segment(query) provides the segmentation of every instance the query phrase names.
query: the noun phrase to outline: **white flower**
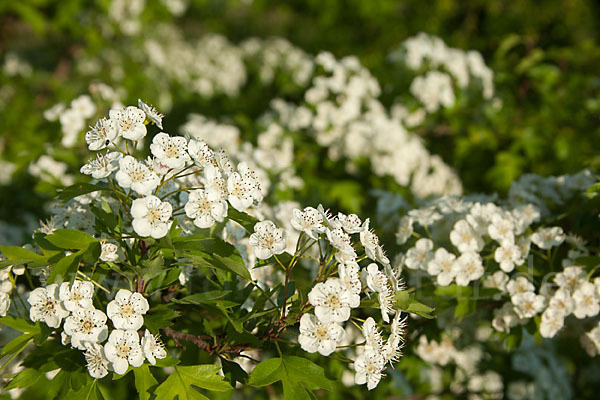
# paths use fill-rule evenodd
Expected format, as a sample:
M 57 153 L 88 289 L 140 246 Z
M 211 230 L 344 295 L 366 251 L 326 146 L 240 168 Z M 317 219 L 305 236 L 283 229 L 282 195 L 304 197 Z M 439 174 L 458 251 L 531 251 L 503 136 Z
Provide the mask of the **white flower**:
M 450 239 L 453 245 L 456 246 L 461 253 L 470 252 L 478 252 L 482 250 L 485 242 L 472 226 L 465 220 L 459 220 L 454 226 L 450 234 Z
M 326 229 L 326 235 L 329 242 L 332 246 L 344 253 L 352 256 L 356 254 L 354 249 L 352 246 L 351 237 L 344 231 L 342 227 L 338 227 L 333 229 L 329 228 Z
M 152 365 L 156 365 L 156 359 L 162 359 L 166 358 L 167 354 L 163 343 L 156 336 L 152 334 L 146 329 L 144 336 L 141 340 L 141 346 L 145 357 Z
M 571 314 L 573 311 L 575 304 L 571 295 L 568 289 L 564 288 L 559 288 L 553 295 L 550 299 L 549 303 L 549 307 L 561 312 L 565 317 Z
M 130 188 L 141 195 L 148 195 L 159 185 L 160 180 L 156 173 L 152 171 L 143 163 L 138 161 L 131 156 L 125 156 L 119 160 L 119 170 L 115 176 L 119 185 L 124 188 Z
M 90 128 L 90 129 L 85 135 L 85 140 L 88 145 L 89 150 L 96 151 L 106 148 L 109 145 L 117 138 L 119 133 L 116 121 L 110 119 L 102 118 L 96 122 L 95 126 Z
M 122 375 L 127 371 L 129 365 L 136 367 L 141 366 L 144 360 L 144 355 L 140 345 L 138 333 L 134 330 L 128 330 L 114 329 L 111 333 L 104 347 L 104 352 L 107 360 L 111 362 L 115 373 Z
M 514 244 L 514 234 L 515 228 L 513 223 L 510 219 L 504 218 L 499 214 L 495 214 L 492 218 L 492 223 L 488 227 L 488 232 L 489 236 L 503 246 L 508 246 Z
M 545 305 L 545 300 L 543 296 L 537 295 L 531 291 L 526 292 L 518 293 L 511 297 L 511 300 L 514 305 L 514 310 L 519 317 L 520 318 L 530 318 L 542 311 Z
M 531 292 L 535 290 L 535 287 L 526 277 L 520 276 L 515 279 L 511 279 L 506 286 L 507 290 L 511 296 L 515 296 L 515 295 L 520 293 Z
M 154 106 L 150 105 L 147 104 L 140 99 L 138 99 L 138 107 L 143 111 L 144 111 L 147 116 L 158 128 L 163 129 L 162 124 L 162 118 L 165 116 L 158 112 Z
M 365 350 L 368 351 L 380 352 L 383 345 L 383 341 L 380 333 L 377 328 L 375 321 L 371 316 L 364 321 L 362 329 L 362 333 L 365 339 Z
M 323 221 L 323 217 L 319 211 L 312 207 L 307 207 L 303 210 L 297 209 L 292 210 L 293 215 L 290 222 L 293 228 L 301 232 L 305 232 L 308 236 L 314 240 L 318 240 L 318 236 L 325 231 L 325 227 L 322 225 Z
M 383 319 L 386 323 L 389 323 L 389 314 L 394 312 L 392 307 L 394 292 L 390 283 L 390 281 L 384 272 L 379 271 L 377 264 L 372 263 L 363 270 L 363 274 L 366 275 L 366 283 L 370 290 L 378 293 L 378 298 L 380 305 L 381 314 Z
M 484 269 L 480 255 L 474 252 L 466 252 L 457 258 L 454 264 L 455 280 L 458 285 L 463 286 L 467 286 L 470 281 L 476 280 L 482 277 L 484 272 Z
M 505 302 L 502 307 L 494 310 L 494 318 L 492 321 L 492 327 L 498 331 L 505 332 L 509 332 L 511 328 L 521 322 L 521 320 L 515 312 L 513 304 L 509 302 Z
M 150 146 L 150 150 L 155 157 L 170 168 L 177 169 L 183 168 L 190 157 L 187 152 L 187 142 L 185 138 L 181 137 L 170 137 L 167 133 L 161 132 L 154 137 Z
M 283 228 L 277 228 L 275 224 L 272 221 L 266 220 L 261 222 L 256 223 L 254 227 L 254 232 L 249 239 L 249 245 L 254 248 L 254 252 L 257 258 L 262 259 L 269 259 L 272 255 L 283 253 L 286 247 L 285 232 Z
M 438 285 L 445 286 L 449 285 L 455 279 L 455 271 L 453 267 L 456 257 L 455 255 L 449 252 L 444 248 L 440 248 L 436 250 L 434 258 L 427 264 L 427 270 L 430 275 L 437 276 L 436 278 Z
M 403 216 L 400 220 L 396 234 L 397 243 L 400 245 L 404 244 L 413 233 L 413 219 L 408 216 Z
M 557 274 L 554 279 L 554 281 L 559 287 L 567 289 L 570 293 L 576 290 L 585 274 L 581 266 L 570 266 L 565 268 L 562 272 Z
M 118 244 L 107 242 L 106 241 L 101 243 L 101 251 L 100 260 L 106 262 L 116 262 L 120 258 L 119 253 L 119 248 Z
M 210 149 L 206 142 L 202 140 L 190 139 L 188 146 L 188 152 L 192 159 L 200 166 L 204 166 L 213 165 L 216 161 L 214 152 Z
M 390 264 L 389 259 L 386 257 L 377 235 L 373 232 L 369 230 L 369 221 L 368 218 L 365 222 L 364 229 L 360 233 L 360 240 L 364 247 L 366 256 L 372 260 L 381 262 L 383 264 Z
M 86 366 L 91 377 L 96 379 L 100 379 L 104 377 L 108 374 L 109 362 L 106 358 L 103 346 L 97 343 L 85 343 L 86 352 L 84 354 L 86 362 Z
M 228 176 L 227 185 L 229 203 L 237 210 L 242 212 L 252 205 L 254 200 L 252 194 L 255 189 L 255 182 L 242 176 L 239 172 L 233 172 Z
M 214 225 L 215 222 L 222 222 L 227 215 L 227 203 L 223 200 L 210 200 L 204 190 L 198 189 L 190 192 L 187 202 L 185 206 L 185 211 L 187 216 L 194 219 L 194 224 L 200 228 L 208 228 Z
M 423 226 L 428 226 L 441 219 L 442 215 L 436 210 L 435 206 L 430 207 L 410 210 L 407 215 L 410 217 L 420 225 Z
M 129 107 L 119 110 L 114 109 L 109 111 L 109 117 L 117 123 L 119 132 L 123 138 L 136 141 L 146 136 L 147 130 L 145 125 L 146 113 L 135 106 L 129 106 Z
M 65 333 L 71 336 L 71 345 L 80 350 L 86 350 L 85 342 L 95 343 L 104 341 L 108 335 L 108 328 L 106 324 L 107 317 L 102 311 L 92 308 L 80 309 L 74 310 L 70 316 L 65 319 L 64 328 Z
M 318 352 L 322 355 L 327 356 L 334 352 L 337 344 L 344 336 L 345 332 L 341 325 L 335 322 L 324 323 L 312 314 L 303 314 L 300 320 L 300 334 L 298 337 L 298 342 L 304 350 L 310 353 Z
M 550 338 L 554 337 L 559 330 L 563 327 L 565 315 L 562 311 L 554 308 L 548 307 L 542 314 L 540 326 L 540 332 L 541 336 L 546 338 Z
M 508 242 L 504 242 L 504 244 L 496 249 L 494 256 L 495 260 L 499 263 L 502 270 L 506 272 L 511 272 L 514 268 L 516 264 L 520 265 L 523 261 L 521 258 L 521 252 L 518 246 Z
M 531 240 L 539 247 L 543 249 L 549 249 L 555 246 L 562 244 L 565 239 L 565 235 L 561 227 L 551 227 L 549 228 L 541 228 L 535 233 L 531 236 Z
M 509 276 L 505 272 L 501 271 L 497 271 L 492 274 L 487 276 L 486 277 L 483 282 L 483 286 L 487 288 L 492 288 L 497 289 L 503 292 L 507 291 L 506 286 L 509 280 Z
M 29 295 L 27 300 L 31 306 L 30 310 L 30 318 L 33 322 L 42 321 L 50 327 L 55 328 L 59 327 L 63 319 L 69 315 L 69 311 L 63 308 L 63 306 L 59 300 L 59 289 L 57 284 L 52 284 L 45 287 L 35 288 Z
M 207 164 L 204 168 L 205 181 L 204 185 L 204 189 L 206 193 L 207 198 L 212 201 L 223 200 L 227 200 L 228 196 L 227 189 L 227 185 L 219 169 L 211 164 Z
M 361 220 L 356 214 L 352 214 L 346 215 L 340 212 L 337 217 L 337 219 L 341 225 L 344 230 L 349 234 L 356 233 L 363 231 L 364 227 Z
M 171 225 L 170 218 L 172 214 L 172 207 L 170 203 L 166 201 L 162 201 L 156 197 L 151 195 L 143 198 L 135 199 L 132 204 L 131 210 L 131 214 L 133 218 L 132 226 L 137 234 L 142 237 L 146 237 L 150 236 L 156 239 L 164 237 L 168 232 Z
M 572 297 L 575 303 L 575 306 L 573 312 L 576 318 L 581 319 L 587 317 L 592 317 L 597 315 L 600 311 L 599 298 L 594 284 L 590 282 L 584 281 L 579 286 L 574 292 Z
M 92 283 L 88 281 L 83 281 L 75 280 L 71 286 L 68 282 L 62 283 L 59 288 L 59 297 L 65 309 L 69 311 L 73 312 L 81 308 L 87 309 L 92 307 L 92 300 L 94 293 L 94 288 Z
M 114 300 L 108 303 L 107 308 L 108 317 L 112 320 L 113 324 L 117 329 L 132 330 L 137 330 L 141 328 L 144 321 L 142 315 L 146 314 L 149 308 L 149 305 L 147 301 L 140 293 L 134 292 L 133 293 L 125 289 L 120 289 L 117 293 Z
M 315 314 L 322 323 L 337 322 L 343 322 L 349 319 L 351 308 L 355 308 L 359 306 L 360 302 L 360 296 L 352 293 L 346 288 L 340 279 L 336 278 L 330 278 L 324 282 L 317 283 L 309 293 L 308 297 L 310 304 L 315 307 Z
M 98 153 L 96 159 L 91 160 L 80 168 L 80 172 L 86 175 L 91 175 L 95 179 L 102 179 L 107 177 L 113 172 L 119 168 L 119 162 L 123 155 L 119 152 L 110 152 L 104 155 L 105 154 Z
M 6 316 L 7 313 L 10 306 L 10 298 L 7 292 L 0 291 L 0 316 L 2 317 Z
M 95 111 L 96 111 L 96 107 L 93 102 L 89 95 L 82 95 L 71 101 L 70 107 L 79 114 L 85 119 L 89 118 L 94 115 Z
M 359 295 L 362 289 L 362 286 L 359 273 L 359 268 L 358 264 L 354 263 L 350 263 L 346 264 L 339 264 L 338 269 L 338 274 L 341 280 L 345 286 L 351 293 Z
M 429 262 L 432 259 L 433 255 L 431 251 L 433 248 L 433 242 L 429 239 L 424 238 L 417 240 L 414 247 L 408 250 L 406 254 L 405 264 L 408 268 L 413 269 L 426 269 Z
M 359 385 L 367 383 L 367 388 L 370 390 L 374 389 L 380 381 L 382 376 L 382 372 L 385 366 L 385 360 L 380 352 L 367 351 L 359 356 L 354 363 L 355 372 L 355 383 Z
M 588 337 L 595 346 L 598 353 L 599 351 L 600 353 L 600 321 L 595 328 L 594 328 L 590 331 L 586 333 L 587 339 Z

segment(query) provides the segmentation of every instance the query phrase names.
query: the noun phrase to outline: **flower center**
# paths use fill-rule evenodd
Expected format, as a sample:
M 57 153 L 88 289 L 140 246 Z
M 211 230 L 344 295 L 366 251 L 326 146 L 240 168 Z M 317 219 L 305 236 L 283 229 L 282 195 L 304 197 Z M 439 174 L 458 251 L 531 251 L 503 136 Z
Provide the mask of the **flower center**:
M 166 149 L 165 150 L 166 155 L 170 158 L 177 158 L 179 153 L 177 147 L 173 145 L 167 145 Z
M 150 223 L 154 223 L 160 220 L 160 213 L 158 209 L 152 209 L 148 211 L 147 217 L 150 222 Z
M 91 321 L 87 320 L 83 322 L 82 326 L 81 326 L 83 331 L 87 333 L 91 333 L 92 329 L 94 328 L 94 324 Z
M 45 304 L 44 306 L 44 310 L 48 312 L 53 312 L 55 307 L 55 302 L 52 300 L 48 299 Z
M 140 182 L 144 180 L 145 176 L 144 170 L 137 168 L 130 174 L 130 176 L 133 182 Z
M 326 302 L 327 306 L 332 309 L 336 309 L 340 308 L 341 304 L 340 300 L 337 294 L 330 294 Z
M 128 317 L 134 314 L 134 309 L 128 304 L 121 306 L 121 315 L 124 317 Z
M 319 326 L 315 331 L 315 337 L 319 340 L 326 340 L 328 337 L 328 333 L 326 328 L 322 326 Z
M 122 358 L 123 358 L 127 357 L 131 350 L 131 348 L 125 343 L 121 343 L 117 348 L 117 355 Z

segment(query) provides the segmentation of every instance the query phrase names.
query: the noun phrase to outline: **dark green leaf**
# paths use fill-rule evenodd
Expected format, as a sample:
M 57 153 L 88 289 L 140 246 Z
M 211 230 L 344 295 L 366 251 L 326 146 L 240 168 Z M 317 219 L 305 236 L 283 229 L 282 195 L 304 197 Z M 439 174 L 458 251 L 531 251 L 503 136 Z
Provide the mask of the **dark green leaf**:
M 68 229 L 58 229 L 51 234 L 46 236 L 46 240 L 55 246 L 64 249 L 86 249 L 90 244 L 99 240 L 84 232 Z
M 136 389 L 140 399 L 143 400 L 150 400 L 150 389 L 159 384 L 150 371 L 147 364 L 143 364 L 141 367 L 134 368 L 135 384 Z
M 231 389 L 231 386 L 226 382 L 217 373 L 221 368 L 215 365 L 199 365 L 195 366 L 175 366 L 174 370 L 164 382 L 156 389 L 154 393 L 158 399 L 171 400 L 178 396 L 178 400 L 207 400 L 208 398 L 195 389 L 193 386 L 209 390 L 222 392 Z

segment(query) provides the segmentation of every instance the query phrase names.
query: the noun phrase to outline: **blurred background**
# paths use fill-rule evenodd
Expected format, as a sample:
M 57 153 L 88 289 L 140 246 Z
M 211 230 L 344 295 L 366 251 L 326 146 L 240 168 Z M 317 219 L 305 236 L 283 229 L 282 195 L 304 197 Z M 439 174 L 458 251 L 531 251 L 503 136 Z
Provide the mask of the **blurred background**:
M 91 157 L 83 138 L 88 127 L 115 106 L 137 104 L 138 98 L 155 105 L 165 115 L 164 130 L 172 134 L 204 135 L 218 147 L 228 147 L 216 137 L 233 128 L 232 142 L 249 142 L 260 148 L 273 111 L 282 112 L 273 99 L 295 104 L 306 102 L 308 89 L 314 77 L 325 76 L 327 62 L 313 62 L 319 53 L 328 52 L 338 59 L 354 55 L 377 85 L 378 106 L 411 137 L 415 136 L 443 171 L 449 184 L 434 190 L 426 180 L 416 185 L 416 172 L 404 180 L 391 173 L 371 173 L 383 167 L 369 154 L 356 154 L 303 129 L 291 129 L 294 176 L 276 175 L 289 184 L 276 186 L 269 194 L 271 202 L 293 199 L 303 205 L 327 204 L 333 209 L 375 218 L 395 200 L 381 194 L 393 192 L 407 209 L 427 196 L 450 194 L 508 194 L 512 183 L 530 172 L 544 176 L 574 173 L 586 168 L 597 171 L 599 163 L 600 68 L 600 3 L 590 0 L 522 1 L 318 0 L 295 1 L 236 0 L 0 0 L 0 244 L 23 244 L 48 213 L 47 205 L 59 188 L 88 179 L 78 169 Z M 416 83 L 435 70 L 449 77 L 449 97 L 429 106 L 427 98 Z M 411 58 L 411 39 L 421 47 L 424 42 L 449 54 L 445 62 L 415 62 Z M 469 59 L 471 75 L 465 79 L 450 61 Z M 399 374 L 390 382 L 391 388 L 407 387 Z M 406 371 L 418 371 L 419 362 L 407 360 Z M 293 176 L 301 177 L 301 184 L 291 184 Z M 201 123 L 190 114 L 203 115 Z M 392 152 L 389 161 L 403 154 Z

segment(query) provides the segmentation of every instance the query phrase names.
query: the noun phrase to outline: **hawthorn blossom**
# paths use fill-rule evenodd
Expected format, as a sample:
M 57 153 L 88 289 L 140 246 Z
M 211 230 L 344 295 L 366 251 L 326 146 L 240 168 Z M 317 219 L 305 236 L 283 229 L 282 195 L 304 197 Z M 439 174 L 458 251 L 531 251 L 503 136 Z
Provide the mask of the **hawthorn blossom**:
M 149 361 L 151 365 L 156 365 L 156 359 L 162 359 L 166 358 L 167 354 L 163 343 L 159 340 L 157 336 L 152 334 L 146 329 L 145 332 L 144 337 L 141 338 L 141 345 L 144 356 Z
M 378 301 L 379 301 L 382 318 L 387 324 L 390 320 L 388 315 L 394 312 L 392 307 L 394 295 L 394 292 L 388 278 L 385 273 L 379 270 L 377 264 L 371 262 L 363 271 L 368 288 L 377 293 L 378 293 Z
M 106 324 L 106 314 L 99 310 L 92 308 L 80 308 L 73 311 L 71 315 L 66 318 L 64 325 L 64 332 L 71 337 L 70 341 L 72 346 L 80 350 L 86 350 L 85 342 L 96 343 L 104 341 L 108 335 L 108 328 Z
M 211 201 L 227 200 L 228 196 L 227 189 L 227 185 L 219 169 L 211 164 L 209 164 L 204 167 L 204 175 L 205 179 L 204 186 L 204 191 L 205 189 L 207 199 Z
M 190 192 L 185 208 L 186 215 L 194 220 L 194 225 L 200 228 L 209 228 L 214 225 L 215 222 L 222 222 L 227 215 L 227 203 L 223 200 L 210 200 L 203 189 L 198 189 Z
M 150 146 L 150 150 L 155 157 L 170 168 L 177 169 L 183 168 L 190 159 L 190 157 L 187 152 L 187 142 L 185 138 L 181 137 L 172 137 L 162 131 L 154 137 Z
M 284 252 L 286 247 L 285 232 L 283 228 L 277 228 L 275 224 L 272 221 L 266 220 L 265 221 L 259 222 L 254 225 L 254 232 L 249 239 L 249 245 L 254 248 L 254 253 L 258 259 L 267 259 L 276 254 L 280 254 Z
M 119 168 L 119 162 L 123 155 L 119 152 L 110 152 L 106 154 L 97 153 L 96 159 L 91 160 L 80 168 L 80 172 L 86 175 L 91 175 L 95 179 L 102 179 L 108 177 L 113 172 Z
M 389 259 L 385 255 L 384 251 L 380 243 L 378 236 L 373 232 L 369 230 L 369 221 L 368 218 L 365 223 L 364 229 L 360 233 L 360 240 L 365 250 L 366 256 L 372 260 L 381 262 L 383 264 L 389 264 Z
M 559 288 L 553 295 L 550 299 L 549 304 L 549 308 L 559 311 L 566 317 L 572 313 L 575 306 L 575 304 L 570 292 L 565 288 Z
M 401 245 L 405 243 L 412 234 L 414 230 L 413 229 L 413 219 L 408 216 L 403 216 L 400 220 L 397 230 L 396 235 L 397 244 Z
M 127 155 L 119 160 L 119 170 L 116 174 L 115 177 L 119 186 L 126 188 L 130 188 L 140 195 L 148 195 L 157 188 L 160 182 L 160 180 L 157 174 L 149 169 L 144 163 L 137 161 L 134 157 Z
M 455 270 L 453 267 L 456 259 L 455 255 L 449 252 L 444 248 L 437 249 L 433 258 L 427 265 L 427 270 L 430 275 L 436 276 L 437 283 L 441 286 L 447 286 L 455 279 Z
M 482 277 L 484 272 L 484 269 L 480 255 L 474 252 L 466 252 L 458 257 L 453 266 L 456 283 L 460 286 L 467 286 L 470 281 L 476 280 Z
M 359 295 L 362 289 L 361 279 L 359 273 L 359 266 L 354 262 L 346 264 L 339 264 L 338 269 L 338 274 L 340 279 L 348 290 L 352 293 Z
M 154 106 L 147 104 L 140 99 L 138 99 L 138 108 L 142 110 L 146 115 L 158 128 L 163 129 L 162 124 L 162 119 L 165 115 L 160 114 Z
M 92 282 L 86 281 L 75 280 L 71 286 L 68 282 L 62 283 L 59 288 L 59 297 L 65 309 L 69 311 L 73 312 L 81 308 L 87 309 L 92 307 L 92 300 L 94 293 L 94 288 Z
M 515 268 L 515 264 L 520 265 L 523 261 L 521 258 L 521 252 L 518 246 L 508 242 L 504 242 L 504 244 L 496 249 L 494 255 L 494 259 L 499 263 L 502 270 L 506 272 L 510 272 Z
M 518 293 L 511 297 L 511 300 L 514 305 L 514 309 L 519 318 L 531 318 L 537 314 L 542 311 L 545 305 L 545 300 L 543 296 L 537 295 L 531 291 L 526 292 Z
M 454 226 L 450 234 L 450 239 L 453 245 L 456 246 L 461 253 L 470 252 L 478 252 L 482 250 L 485 242 L 472 226 L 465 220 L 459 220 Z
M 100 260 L 106 262 L 116 262 L 120 258 L 119 251 L 119 246 L 114 243 L 104 241 L 101 244 L 101 251 Z
M 351 237 L 344 231 L 342 227 L 338 227 L 333 229 L 327 228 L 325 232 L 328 240 L 330 244 L 341 252 L 355 257 L 355 251 L 352 246 Z
M 542 314 L 540 326 L 539 328 L 541 336 L 545 338 L 550 338 L 554 337 L 559 330 L 564 326 L 564 320 L 565 316 L 563 312 L 560 310 L 552 308 L 547 308 Z
M 58 284 L 52 284 L 45 287 L 39 287 L 30 292 L 27 300 L 31 307 L 29 311 L 30 318 L 32 322 L 42 321 L 52 328 L 58 328 L 63 320 L 70 314 L 63 306 L 59 299 L 59 289 Z
M 355 373 L 355 384 L 361 385 L 366 383 L 368 390 L 372 390 L 377 386 L 381 379 L 383 370 L 385 366 L 385 360 L 380 353 L 372 351 L 367 351 L 359 356 L 354 363 Z
M 576 318 L 581 319 L 587 317 L 592 317 L 597 315 L 600 311 L 600 299 L 597 292 L 596 287 L 592 282 L 583 281 L 573 293 L 572 297 L 575 304 L 573 312 Z
M 315 307 L 315 314 L 322 323 L 337 322 L 343 322 L 349 319 L 351 308 L 355 308 L 359 306 L 360 302 L 360 296 L 352 293 L 347 289 L 339 278 L 330 278 L 323 282 L 317 283 L 309 293 L 308 297 L 310 304 Z
M 492 218 L 492 223 L 488 227 L 488 232 L 489 236 L 503 246 L 508 246 L 513 244 L 515 239 L 514 236 L 515 227 L 512 221 L 508 218 L 504 218 L 499 214 L 495 214 Z
M 247 178 L 242 176 L 239 172 L 234 172 L 228 176 L 227 185 L 229 203 L 237 210 L 243 212 L 253 204 L 254 200 L 252 195 L 254 191 L 256 182 Z
M 414 247 L 408 250 L 406 254 L 405 264 L 408 268 L 413 269 L 426 269 L 429 262 L 432 259 L 433 255 L 431 251 L 433 248 L 433 242 L 429 239 L 424 238 L 417 240 Z
M 300 320 L 300 334 L 298 337 L 298 342 L 304 350 L 310 353 L 319 352 L 322 356 L 327 356 L 334 352 L 337 344 L 344 336 L 345 332 L 341 325 L 335 322 L 324 323 L 312 314 L 303 314 Z
M 10 297 L 8 293 L 0 291 L 0 316 L 2 317 L 6 316 L 7 313 L 10 306 Z
M 340 212 L 337 217 L 337 219 L 344 230 L 349 234 L 358 233 L 364 230 L 365 227 L 360 219 L 356 214 L 352 214 L 346 215 Z
M 145 124 L 146 114 L 138 108 L 134 106 L 129 106 L 121 110 L 113 109 L 109 111 L 109 116 L 118 126 L 119 131 L 122 137 L 129 140 L 136 141 L 141 139 L 146 136 L 147 132 Z
M 382 348 L 383 344 L 383 340 L 379 331 L 375 321 L 372 317 L 368 317 L 363 324 L 362 331 L 363 336 L 365 339 L 365 350 L 368 351 L 380 352 Z
M 326 228 L 322 225 L 323 221 L 323 217 L 319 211 L 312 207 L 307 207 L 303 210 L 297 209 L 292 210 L 293 216 L 290 222 L 293 228 L 301 232 L 305 233 L 314 240 L 318 240 L 319 234 L 324 233 Z
M 520 276 L 515 279 L 511 279 L 506 286 L 507 290 L 511 296 L 515 296 L 515 295 L 520 293 L 531 292 L 535 290 L 535 287 L 532 282 L 527 279 L 525 276 Z
M 577 288 L 582 281 L 581 278 L 585 277 L 585 274 L 582 267 L 573 265 L 573 266 L 566 267 L 563 271 L 559 273 L 555 276 L 554 281 L 559 287 L 567 289 L 570 292 L 572 292 L 577 289 Z
M 120 289 L 117 293 L 114 300 L 108 303 L 107 308 L 108 317 L 112 320 L 113 324 L 117 329 L 132 330 L 137 330 L 141 328 L 144 321 L 143 316 L 148 311 L 149 307 L 148 301 L 139 293 L 130 291 L 125 289 Z
M 142 365 L 144 360 L 144 355 L 140 343 L 138 333 L 134 330 L 126 330 L 116 329 L 111 332 L 107 342 L 104 347 L 104 352 L 107 360 L 111 362 L 115 373 L 122 375 L 126 372 L 129 366 L 138 367 Z
M 85 140 L 88 145 L 89 150 L 96 151 L 104 149 L 108 146 L 117 138 L 119 133 L 116 121 L 111 119 L 102 118 L 96 122 L 95 126 L 90 128 L 90 129 L 85 135 Z
M 211 165 L 213 165 L 216 161 L 214 152 L 210 148 L 205 141 L 202 140 L 190 139 L 187 146 L 188 152 L 191 157 L 196 163 L 197 165 L 205 167 Z
M 104 377 L 108 374 L 109 365 L 109 361 L 107 360 L 104 352 L 104 348 L 101 344 L 95 343 L 86 342 L 85 345 L 86 352 L 84 354 L 86 362 L 86 366 L 91 377 L 96 379 L 100 379 Z
M 541 228 L 535 233 L 531 237 L 532 242 L 536 244 L 539 248 L 544 249 L 549 249 L 555 246 L 562 244 L 565 239 L 565 235 L 561 227 L 549 227 L 547 228 Z
M 166 201 L 162 201 L 157 197 L 150 195 L 143 198 L 136 199 L 132 202 L 131 213 L 133 220 L 132 225 L 135 231 L 139 236 L 144 237 L 150 236 L 156 239 L 166 236 L 171 225 L 170 218 L 172 214 L 172 207 L 170 203 Z

